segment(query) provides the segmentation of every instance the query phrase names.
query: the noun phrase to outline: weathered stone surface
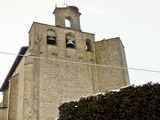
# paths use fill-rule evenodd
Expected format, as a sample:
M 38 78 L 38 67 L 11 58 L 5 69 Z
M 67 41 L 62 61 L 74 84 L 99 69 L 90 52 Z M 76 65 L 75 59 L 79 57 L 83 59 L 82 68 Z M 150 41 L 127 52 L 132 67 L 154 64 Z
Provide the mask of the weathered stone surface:
M 26 53 L 30 56 L 25 56 L 21 61 L 15 71 L 10 81 L 8 93 L 8 97 L 4 95 L 3 103 L 7 108 L 0 109 L 0 115 L 3 114 L 7 120 L 53 120 L 57 118 L 58 114 L 58 106 L 63 102 L 78 99 L 82 96 L 86 96 L 92 94 L 100 92 L 104 92 L 111 89 L 115 89 L 129 84 L 128 71 L 119 67 L 127 67 L 124 49 L 120 39 L 116 38 L 95 42 L 94 34 L 81 31 L 79 18 L 80 14 L 77 8 L 72 6 L 73 7 L 61 8 L 56 8 L 54 12 L 56 15 L 56 26 L 48 25 L 40 23 L 34 22 L 29 32 L 29 47 Z M 56 44 L 47 44 L 47 34 L 48 30 L 53 31 L 56 35 Z M 75 44 L 74 48 L 66 48 L 66 35 L 68 34 L 72 35 Z M 71 27 L 65 27 L 65 19 L 69 20 L 71 24 Z M 5 112 L 4 114 L 1 112 Z

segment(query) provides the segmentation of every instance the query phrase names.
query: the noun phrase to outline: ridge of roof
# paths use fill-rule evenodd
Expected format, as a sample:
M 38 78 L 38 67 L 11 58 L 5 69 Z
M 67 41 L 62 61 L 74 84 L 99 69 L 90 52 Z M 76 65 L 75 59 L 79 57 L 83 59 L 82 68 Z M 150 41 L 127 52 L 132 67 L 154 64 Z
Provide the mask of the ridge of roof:
M 0 89 L 0 92 L 5 91 L 7 89 L 8 89 L 9 84 L 9 80 L 10 78 L 13 74 L 20 62 L 23 57 L 23 56 L 26 52 L 28 48 L 28 46 L 25 46 L 21 47 L 21 48 L 17 56 L 10 69 L 2 85 Z

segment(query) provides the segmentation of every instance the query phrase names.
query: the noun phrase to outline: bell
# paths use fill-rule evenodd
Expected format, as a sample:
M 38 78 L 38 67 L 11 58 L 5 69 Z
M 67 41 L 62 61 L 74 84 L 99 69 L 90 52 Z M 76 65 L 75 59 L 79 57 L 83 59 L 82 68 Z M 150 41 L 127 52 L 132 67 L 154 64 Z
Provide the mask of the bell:
M 67 45 L 74 45 L 74 42 L 72 40 L 68 40 Z
M 73 41 L 72 40 L 68 40 L 67 44 L 66 42 L 67 47 L 74 48 L 74 44 L 75 45 Z
M 54 41 L 56 40 L 52 37 L 49 37 L 48 40 Z
M 48 36 L 47 39 L 47 44 L 56 44 L 56 39 L 52 36 Z

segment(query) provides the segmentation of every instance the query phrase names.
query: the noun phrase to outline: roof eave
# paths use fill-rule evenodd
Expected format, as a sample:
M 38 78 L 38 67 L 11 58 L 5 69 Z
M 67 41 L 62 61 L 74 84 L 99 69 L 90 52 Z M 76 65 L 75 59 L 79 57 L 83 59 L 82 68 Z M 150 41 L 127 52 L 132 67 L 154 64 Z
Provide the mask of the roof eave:
M 5 91 L 8 87 L 10 77 L 11 77 L 16 69 L 20 62 L 23 57 L 23 56 L 26 52 L 28 48 L 28 46 L 25 46 L 21 47 L 21 48 L 18 54 L 17 55 L 17 56 L 13 64 L 12 65 L 12 66 L 9 71 L 0 89 L 0 92 Z

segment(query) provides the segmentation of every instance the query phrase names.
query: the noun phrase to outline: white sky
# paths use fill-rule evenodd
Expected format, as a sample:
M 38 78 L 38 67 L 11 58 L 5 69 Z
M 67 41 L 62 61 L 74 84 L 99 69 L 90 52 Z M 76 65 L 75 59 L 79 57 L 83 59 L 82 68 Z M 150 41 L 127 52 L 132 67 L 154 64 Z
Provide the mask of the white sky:
M 159 4 L 159 0 L 78 0 L 15 0 L 1 0 L 0 3 L 0 52 L 14 53 L 18 53 L 20 48 L 24 46 L 28 45 L 28 32 L 30 28 L 33 21 L 38 22 L 54 25 L 54 16 L 52 13 L 55 7 L 56 3 L 58 7 L 62 7 L 64 3 L 71 5 L 77 6 L 82 14 L 81 17 L 81 25 L 82 31 L 96 34 L 95 37 L 97 41 L 106 38 L 120 37 L 124 45 L 127 59 L 128 67 L 131 68 L 149 69 L 152 70 L 160 71 L 160 37 L 159 33 L 160 29 L 160 15 L 159 13 L 160 9 Z M 155 83 L 156 82 L 160 82 L 160 73 L 129 70 L 131 84 L 139 85 L 140 84 L 144 84 L 151 81 Z M 0 87 L 6 76 L 8 72 L 11 67 L 16 56 L 3 54 L 0 53 Z

